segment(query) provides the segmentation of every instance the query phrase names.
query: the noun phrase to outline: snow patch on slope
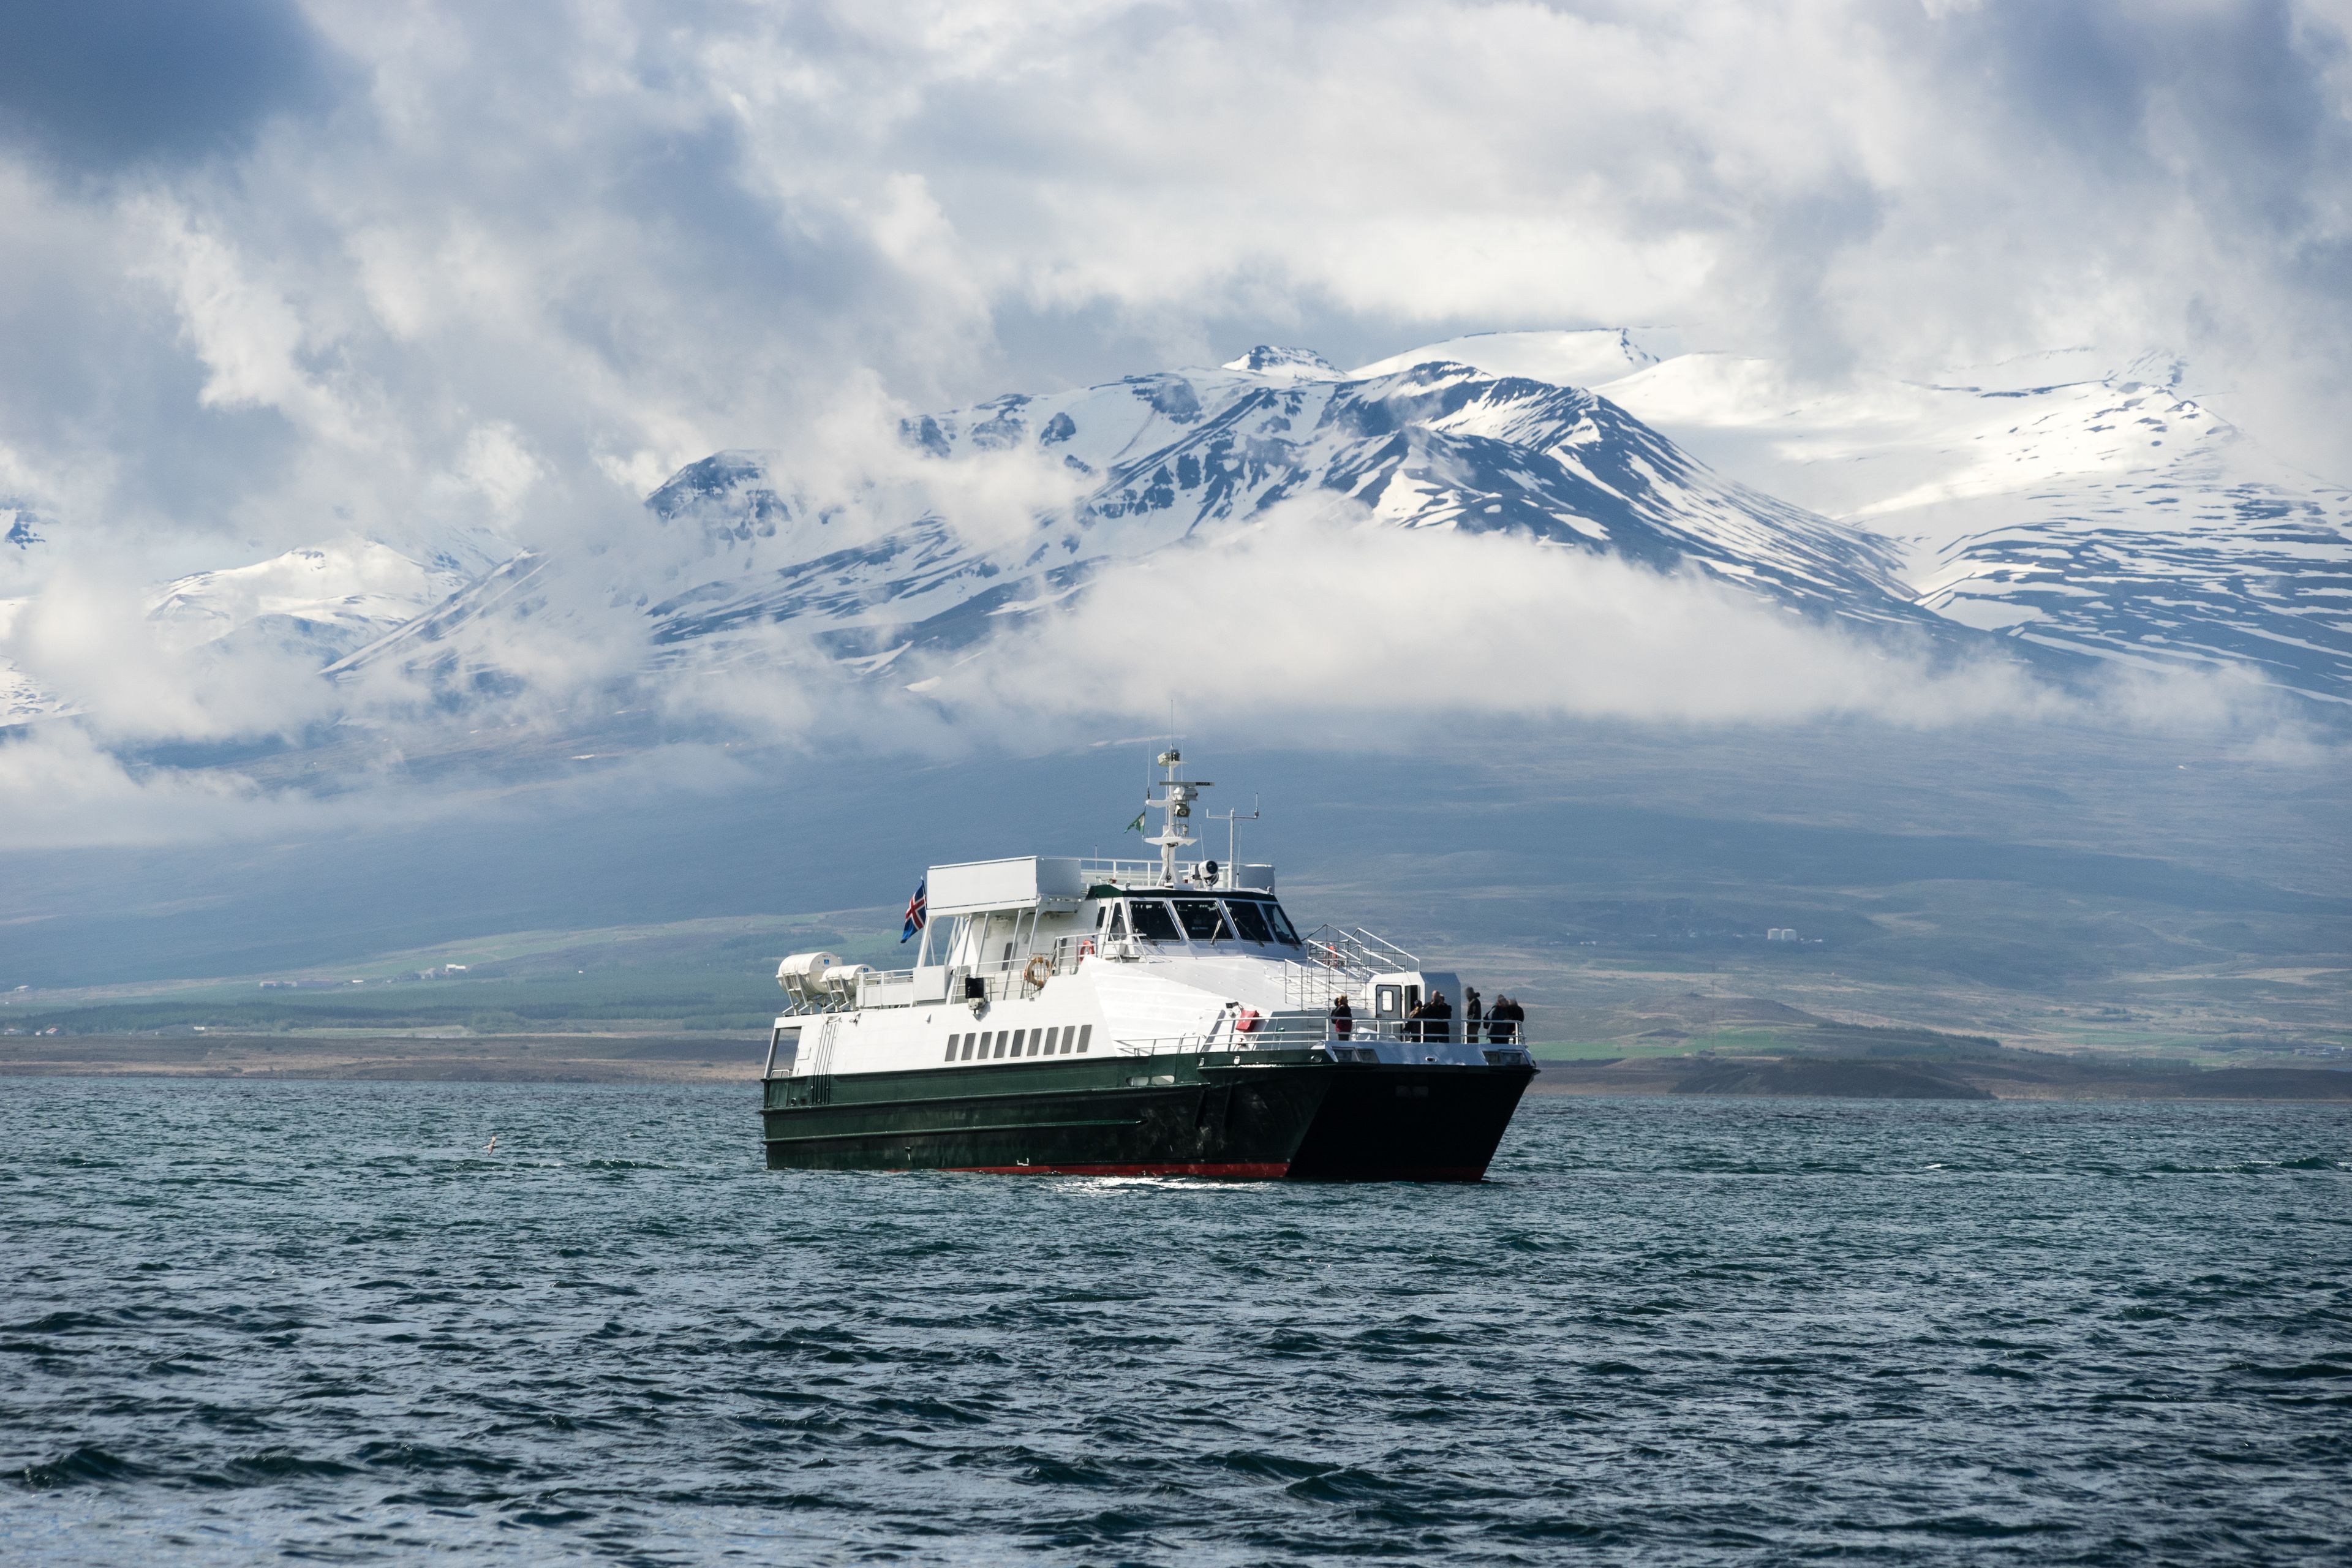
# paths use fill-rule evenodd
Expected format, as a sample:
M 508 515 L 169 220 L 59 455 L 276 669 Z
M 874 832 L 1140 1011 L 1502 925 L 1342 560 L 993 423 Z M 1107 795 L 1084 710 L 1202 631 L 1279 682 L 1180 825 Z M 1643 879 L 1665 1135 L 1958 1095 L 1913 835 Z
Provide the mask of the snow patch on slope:
M 462 588 L 478 574 L 447 552 L 421 561 L 376 540 L 350 538 L 297 549 L 251 565 L 192 574 L 164 585 L 152 595 L 146 614 L 164 648 L 176 654 L 240 634 L 319 650 L 322 666 L 397 626 Z

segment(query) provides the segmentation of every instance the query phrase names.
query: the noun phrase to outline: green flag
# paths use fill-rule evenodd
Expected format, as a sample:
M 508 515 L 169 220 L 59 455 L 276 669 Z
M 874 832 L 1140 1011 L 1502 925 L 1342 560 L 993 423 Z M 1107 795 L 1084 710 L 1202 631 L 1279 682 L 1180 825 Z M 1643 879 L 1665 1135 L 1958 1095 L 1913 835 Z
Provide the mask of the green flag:
M 1134 820 L 1129 824 L 1125 831 L 1142 832 L 1145 825 L 1147 812 L 1139 812 Z

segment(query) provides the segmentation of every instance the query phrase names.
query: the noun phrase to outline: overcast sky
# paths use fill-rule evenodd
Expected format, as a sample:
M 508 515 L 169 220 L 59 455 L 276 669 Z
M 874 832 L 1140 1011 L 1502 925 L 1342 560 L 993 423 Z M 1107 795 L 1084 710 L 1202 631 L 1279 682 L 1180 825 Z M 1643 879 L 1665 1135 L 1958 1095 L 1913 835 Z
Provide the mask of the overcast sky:
M 2352 413 L 2352 71 L 2345 3 L 1505 4 L 808 4 L 215 0 L 203 5 L 83 0 L 0 11 L 0 496 L 39 514 L 55 558 L 80 542 L 172 572 L 339 532 L 480 522 L 543 539 L 616 515 L 678 465 L 722 446 L 791 447 L 834 420 L 1229 357 L 1260 340 L 1301 342 L 1346 364 L 1466 329 L 1671 322 L 1687 341 L 1787 356 L 1811 373 L 1927 367 L 2080 342 L 2178 346 L 2264 440 L 2324 468 Z

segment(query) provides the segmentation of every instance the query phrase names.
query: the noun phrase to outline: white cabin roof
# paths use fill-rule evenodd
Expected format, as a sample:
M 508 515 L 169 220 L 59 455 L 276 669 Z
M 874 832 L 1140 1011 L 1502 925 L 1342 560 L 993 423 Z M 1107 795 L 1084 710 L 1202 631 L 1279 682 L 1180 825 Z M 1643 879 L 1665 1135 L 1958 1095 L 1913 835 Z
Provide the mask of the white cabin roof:
M 1088 884 L 1077 858 L 1024 857 L 931 867 L 927 873 L 929 912 L 931 917 L 1043 907 L 1074 908 L 1085 899 Z

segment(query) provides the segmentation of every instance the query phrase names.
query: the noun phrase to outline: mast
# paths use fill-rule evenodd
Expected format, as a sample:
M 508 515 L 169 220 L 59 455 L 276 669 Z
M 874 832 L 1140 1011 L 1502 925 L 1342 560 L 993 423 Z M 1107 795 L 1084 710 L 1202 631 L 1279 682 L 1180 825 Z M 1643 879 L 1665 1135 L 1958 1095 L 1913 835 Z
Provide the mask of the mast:
M 1198 842 L 1186 829 L 1192 812 L 1192 802 L 1198 798 L 1201 790 L 1213 786 L 1210 781 L 1186 781 L 1181 777 L 1181 753 L 1173 744 L 1155 760 L 1166 771 L 1167 777 L 1156 785 L 1164 792 L 1158 799 L 1147 795 L 1145 808 L 1163 811 L 1163 826 L 1160 833 L 1145 840 L 1160 848 L 1162 885 L 1175 886 L 1177 849 Z

